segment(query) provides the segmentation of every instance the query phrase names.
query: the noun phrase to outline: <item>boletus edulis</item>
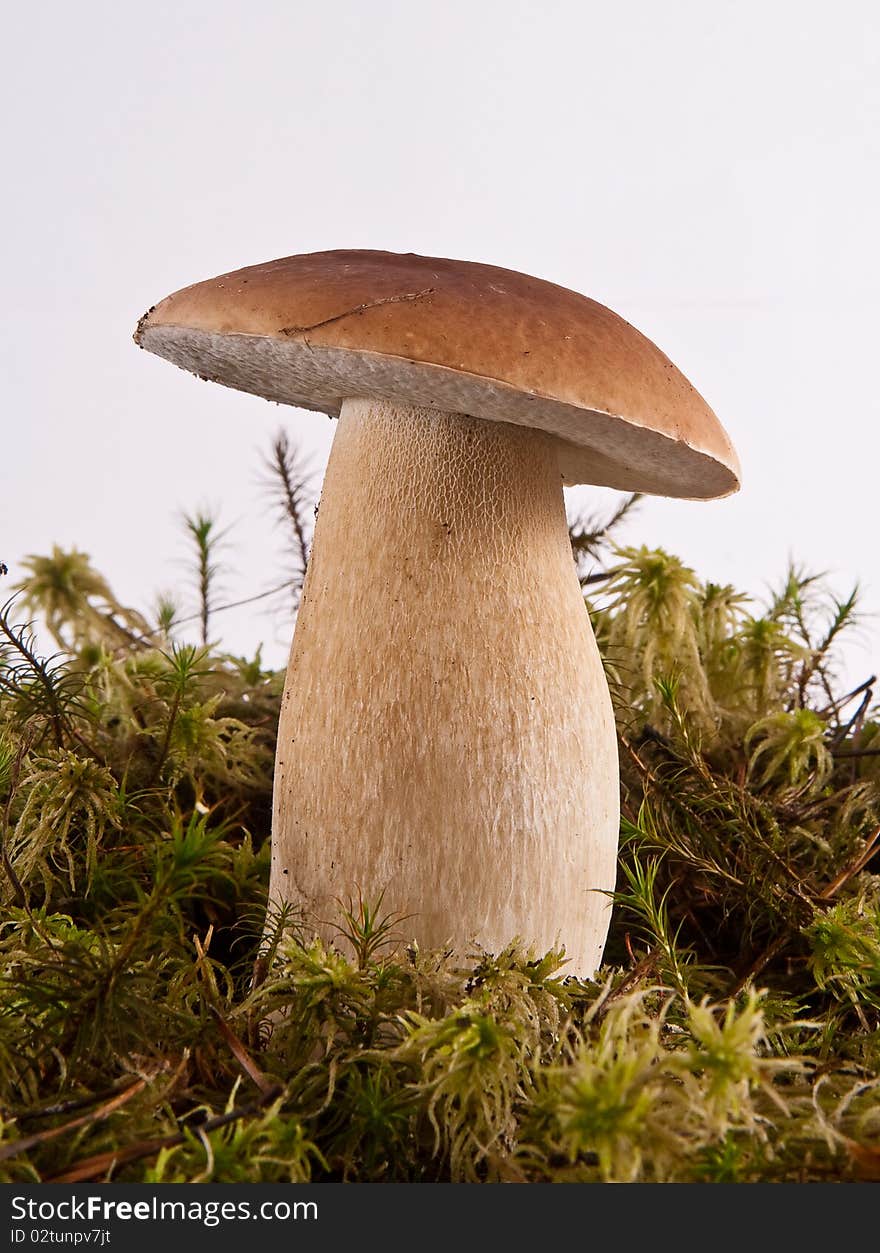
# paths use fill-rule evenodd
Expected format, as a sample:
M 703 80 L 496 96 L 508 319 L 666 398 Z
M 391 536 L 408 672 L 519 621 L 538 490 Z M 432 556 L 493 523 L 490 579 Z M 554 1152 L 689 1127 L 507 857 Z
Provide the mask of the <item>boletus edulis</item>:
M 407 920 L 400 929 L 423 946 L 496 951 L 516 937 L 540 950 L 564 944 L 573 974 L 591 976 L 602 958 L 615 879 L 619 818 L 617 741 L 608 689 L 573 561 L 563 501 L 563 484 L 590 484 L 696 500 L 727 495 L 738 488 L 737 454 L 710 407 L 655 345 L 609 309 L 567 288 L 491 265 L 377 251 L 341 250 L 285 258 L 228 273 L 171 294 L 140 320 L 137 343 L 196 375 L 279 402 L 338 416 L 289 663 L 277 742 L 270 900 L 297 906 L 327 940 L 337 940 L 338 901 L 358 895 Z

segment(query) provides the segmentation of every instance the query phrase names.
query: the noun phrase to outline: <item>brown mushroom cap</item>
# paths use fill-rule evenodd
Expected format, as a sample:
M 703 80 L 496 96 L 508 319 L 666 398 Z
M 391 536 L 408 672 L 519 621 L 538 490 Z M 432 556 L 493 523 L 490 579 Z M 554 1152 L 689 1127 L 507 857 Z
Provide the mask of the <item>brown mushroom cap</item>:
M 653 343 L 608 308 L 573 291 L 521 273 L 478 263 L 368 250 L 339 250 L 288 257 L 228 273 L 173 293 L 141 319 L 134 338 L 139 345 L 200 376 L 278 402 L 337 415 L 344 399 L 358 397 L 390 400 L 543 429 L 557 437 L 560 469 L 566 484 L 589 483 L 670 496 L 704 499 L 726 495 L 739 488 L 739 461 L 722 425 L 697 391 Z

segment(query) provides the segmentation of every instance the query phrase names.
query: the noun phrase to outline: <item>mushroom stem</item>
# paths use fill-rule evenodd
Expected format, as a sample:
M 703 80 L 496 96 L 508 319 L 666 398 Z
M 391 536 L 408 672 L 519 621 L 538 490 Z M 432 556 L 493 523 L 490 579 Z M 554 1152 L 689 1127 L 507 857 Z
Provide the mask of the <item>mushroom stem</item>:
M 600 961 L 610 916 L 608 892 L 614 888 L 619 816 L 617 745 L 609 692 L 572 558 L 554 440 L 534 429 L 386 402 L 355 399 L 344 402 L 329 463 L 287 674 L 277 748 L 270 899 L 300 907 L 324 938 L 335 940 L 340 898 L 382 899 L 382 912 L 410 915 L 398 930 L 425 947 L 451 946 L 461 956 L 477 945 L 494 952 L 517 937 L 540 951 L 563 943 L 574 973 L 589 977 Z

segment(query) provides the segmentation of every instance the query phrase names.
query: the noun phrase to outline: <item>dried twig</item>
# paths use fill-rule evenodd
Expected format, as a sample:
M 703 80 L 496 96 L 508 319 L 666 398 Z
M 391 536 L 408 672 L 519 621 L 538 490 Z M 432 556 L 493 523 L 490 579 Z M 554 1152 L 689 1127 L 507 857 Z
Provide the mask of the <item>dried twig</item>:
M 45 1142 L 59 1137 L 69 1132 L 104 1120 L 138 1094 L 146 1086 L 147 1080 L 142 1078 L 97 1109 L 61 1125 L 14 1141 L 0 1146 L 0 1162 L 24 1153 Z
M 612 1001 L 628 992 L 655 969 L 659 961 L 660 954 L 656 950 L 652 950 L 632 967 L 618 986 L 608 993 L 601 1003 L 597 1011 L 597 1017 L 601 1017 L 605 1012 L 608 1006 Z M 627 948 L 631 957 L 633 956 L 628 934 L 627 937 Z
M 846 866 L 815 897 L 816 902 L 827 905 L 847 881 L 862 870 L 877 850 L 880 839 L 880 825 L 869 838 L 864 849 Z M 731 996 L 738 994 L 749 981 L 762 970 L 794 939 L 790 934 L 785 933 L 778 936 L 760 952 L 730 991 Z
M 221 1032 L 233 1055 L 246 1075 L 255 1084 L 264 1100 L 272 1099 L 283 1091 L 283 1086 L 276 1082 L 270 1081 L 253 1060 L 242 1041 L 235 1033 L 217 1004 L 217 987 L 208 962 L 207 955 L 213 931 L 212 925 L 208 930 L 204 946 L 198 936 L 194 936 L 194 944 L 197 952 L 198 964 L 204 980 L 209 999 L 209 1008 L 216 1019 Z
M 186 1138 L 186 1131 L 180 1131 L 98 1154 L 82 1160 L 66 1170 L 42 1181 L 48 1183 L 72 1183 L 93 1179 L 106 1174 L 116 1166 L 155 1155 L 163 1149 L 173 1147 L 184 1142 Z M 275 1093 L 249 1105 L 235 1108 L 227 1113 L 207 1120 L 199 1125 L 199 1131 L 205 1134 L 242 1119 L 257 1116 Z
M 272 1099 L 283 1091 L 283 1085 L 270 1081 L 253 1060 L 242 1041 L 235 1033 L 218 1008 L 212 1005 L 211 1010 L 215 1017 L 221 1032 L 235 1058 L 245 1073 L 257 1087 L 265 1100 Z
M 846 882 L 865 867 L 877 850 L 878 842 L 880 842 L 880 826 L 878 826 L 869 838 L 864 849 L 819 893 L 818 900 L 823 901 L 830 901 Z
M 32 1122 L 90 1107 L 108 1099 L 127 1089 L 128 1079 L 93 1093 L 63 1101 L 57 1101 L 42 1107 L 16 1112 L 14 1116 L 17 1123 Z

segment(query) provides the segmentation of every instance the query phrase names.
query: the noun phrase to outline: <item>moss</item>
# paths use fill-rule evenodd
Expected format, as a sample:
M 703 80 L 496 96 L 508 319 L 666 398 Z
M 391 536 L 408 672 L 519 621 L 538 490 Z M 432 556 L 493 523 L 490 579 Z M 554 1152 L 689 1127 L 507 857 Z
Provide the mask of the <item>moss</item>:
M 167 603 L 152 620 L 118 604 L 107 583 L 78 551 L 31 559 L 21 595 L 0 614 L 0 806 L 4 910 L 0 927 L 0 1180 L 235 1181 L 790 1181 L 880 1178 L 880 760 L 870 682 L 848 693 L 835 680 L 835 650 L 856 609 L 853 598 L 835 602 L 815 579 L 793 569 L 765 607 L 730 588 L 707 583 L 663 551 L 611 548 L 607 527 L 578 528 L 575 552 L 591 562 L 583 581 L 618 710 L 624 822 L 614 918 L 603 967 L 593 982 L 567 978 L 564 952 L 533 953 L 526 938 L 457 967 L 446 955 L 403 946 L 380 901 L 346 900 L 337 920 L 352 958 L 314 939 L 307 920 L 279 912 L 265 937 L 273 746 L 283 676 L 212 646 L 187 644 Z M 202 518 L 197 540 L 198 634 L 209 638 L 213 528 Z M 288 448 L 278 453 L 297 551 L 304 558 L 303 495 Z M 41 613 L 60 649 L 46 660 L 21 614 Z

